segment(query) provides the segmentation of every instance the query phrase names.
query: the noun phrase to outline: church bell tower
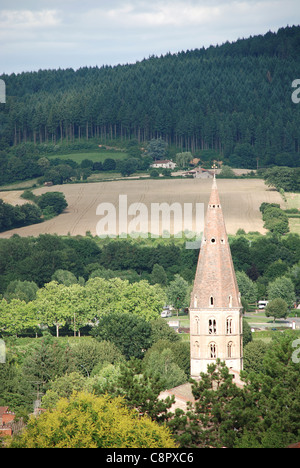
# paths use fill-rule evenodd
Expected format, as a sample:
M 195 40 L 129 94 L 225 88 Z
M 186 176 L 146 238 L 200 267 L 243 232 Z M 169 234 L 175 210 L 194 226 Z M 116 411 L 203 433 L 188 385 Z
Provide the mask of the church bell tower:
M 212 189 L 207 211 L 204 230 L 192 295 L 191 294 L 190 315 L 191 372 L 192 378 L 197 378 L 201 372 L 207 372 L 207 366 L 219 359 L 225 362 L 228 368 L 240 372 L 243 368 L 243 348 L 242 311 L 241 298 L 238 287 L 225 225 L 216 180 L 214 176 Z

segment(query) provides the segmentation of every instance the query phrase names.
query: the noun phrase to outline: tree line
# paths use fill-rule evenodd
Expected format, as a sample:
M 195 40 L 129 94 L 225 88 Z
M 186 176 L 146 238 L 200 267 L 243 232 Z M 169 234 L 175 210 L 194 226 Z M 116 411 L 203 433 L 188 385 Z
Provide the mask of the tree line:
M 165 304 L 172 304 L 177 311 L 189 306 L 189 298 L 197 264 L 198 250 L 186 250 L 184 242 L 176 243 L 174 239 L 164 240 L 144 240 L 135 241 L 126 239 L 110 241 L 93 238 L 78 238 L 41 235 L 37 238 L 21 238 L 14 236 L 10 239 L 0 239 L 0 293 L 3 297 L 0 309 L 0 321 L 2 333 L 7 334 L 41 333 L 39 326 L 42 322 L 52 329 L 54 334 L 59 334 L 61 329 L 66 333 L 78 333 L 99 319 L 101 314 L 112 310 L 133 312 L 137 311 L 145 316 L 158 315 Z M 296 300 L 300 295 L 300 237 L 294 233 L 283 236 L 270 234 L 263 236 L 258 234 L 246 235 L 241 233 L 229 240 L 244 308 L 248 310 L 250 304 L 254 304 L 259 300 L 280 298 L 286 302 L 286 308 L 292 309 Z
M 281 28 L 278 32 L 241 40 L 231 44 L 149 58 L 135 64 L 112 67 L 51 70 L 1 76 L 7 86 L 7 104 L 1 105 L 0 122 L 0 134 L 2 149 L 25 142 L 56 144 L 63 141 L 71 142 L 96 137 L 102 140 L 118 138 L 123 141 L 137 139 L 139 143 L 162 137 L 167 143 L 194 153 L 211 149 L 218 152 L 232 166 L 252 168 L 274 165 L 298 166 L 299 156 L 300 107 L 292 102 L 292 82 L 298 77 L 299 45 L 300 27 Z

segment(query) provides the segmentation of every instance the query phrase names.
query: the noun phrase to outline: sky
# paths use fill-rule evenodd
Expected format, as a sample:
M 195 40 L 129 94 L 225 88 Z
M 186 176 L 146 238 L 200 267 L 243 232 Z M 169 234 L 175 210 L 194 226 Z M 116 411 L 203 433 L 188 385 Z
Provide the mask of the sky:
M 0 0 L 0 73 L 18 73 L 43 69 L 71 68 L 76 69 L 86 66 L 97 66 L 135 63 L 153 55 L 157 56 L 205 47 L 230 42 L 271 31 L 276 32 L 279 28 L 300 24 L 300 0 L 131 0 Z

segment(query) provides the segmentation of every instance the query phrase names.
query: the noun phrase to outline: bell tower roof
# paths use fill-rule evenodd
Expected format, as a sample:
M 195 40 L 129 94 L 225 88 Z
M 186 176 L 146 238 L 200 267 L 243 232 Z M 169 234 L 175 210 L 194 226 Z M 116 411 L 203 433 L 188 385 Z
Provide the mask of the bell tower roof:
M 206 215 L 204 231 L 198 262 L 191 302 L 191 309 L 223 308 L 241 308 L 240 296 L 235 273 L 223 215 L 216 179 L 214 178 L 211 193 Z

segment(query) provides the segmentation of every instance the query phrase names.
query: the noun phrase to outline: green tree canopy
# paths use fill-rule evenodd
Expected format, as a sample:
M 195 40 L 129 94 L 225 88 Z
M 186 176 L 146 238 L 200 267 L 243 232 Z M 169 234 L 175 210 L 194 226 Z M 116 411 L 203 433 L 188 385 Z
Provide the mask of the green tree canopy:
M 281 298 L 277 298 L 268 303 L 267 307 L 266 308 L 265 313 L 267 317 L 273 317 L 275 323 L 275 319 L 286 318 L 288 314 L 288 306 L 286 302 L 286 301 Z
M 276 279 L 273 282 L 269 283 L 268 290 L 268 300 L 272 301 L 279 298 L 283 299 L 287 304 L 289 308 L 292 306 L 295 300 L 295 290 L 294 285 L 291 279 L 287 277 L 283 276 Z
M 147 154 L 154 160 L 160 160 L 165 158 L 166 157 L 167 147 L 167 143 L 161 138 L 157 139 L 153 139 L 148 143 L 147 150 Z
M 182 278 L 179 274 L 176 274 L 173 281 L 169 285 L 166 292 L 167 296 L 168 303 L 174 307 L 177 311 L 177 316 L 179 309 L 189 306 L 190 299 L 189 295 L 190 291 L 190 287 L 187 281 Z
M 142 359 L 145 351 L 152 345 L 152 329 L 150 324 L 143 318 L 133 314 L 116 312 L 112 312 L 104 315 L 99 319 L 98 325 L 92 329 L 91 333 L 93 337 L 100 341 L 111 341 L 127 359 L 134 357 Z
M 36 307 L 35 303 L 31 302 L 27 303 L 18 299 L 13 299 L 8 303 L 4 298 L 0 303 L 0 330 L 1 334 L 6 335 L 17 335 L 27 330 L 32 329 L 37 330 L 39 322 L 38 310 Z
M 260 422 L 251 429 L 250 427 L 245 427 L 244 433 L 237 445 L 238 447 L 251 448 L 257 447 L 264 448 L 285 448 L 290 444 L 298 442 L 299 438 L 299 401 L 300 397 L 299 378 L 299 364 L 293 359 L 295 335 L 292 331 L 287 331 L 286 333 L 276 334 L 266 352 L 263 361 L 263 373 L 251 373 L 246 389 L 260 415 Z
M 78 281 L 77 280 L 76 276 L 72 273 L 66 270 L 59 269 L 53 274 L 51 279 L 56 282 L 60 284 L 64 284 L 66 286 L 70 286 L 73 284 L 77 284 Z
M 4 295 L 4 298 L 10 301 L 13 299 L 18 299 L 27 303 L 35 300 L 38 289 L 37 285 L 33 282 L 27 281 L 22 281 L 16 280 L 11 282 L 8 286 Z
M 188 167 L 190 163 L 193 159 L 193 156 L 191 152 L 182 152 L 176 154 L 176 163 L 180 168 L 184 168 Z
M 257 285 L 250 279 L 246 273 L 242 271 L 237 271 L 236 274 L 237 281 L 241 295 L 248 303 L 254 303 L 256 302 L 258 298 L 258 294 Z
M 63 193 L 59 192 L 48 192 L 44 194 L 43 194 L 39 197 L 38 202 L 39 207 L 43 210 L 47 208 L 51 208 L 54 212 L 57 216 L 58 215 L 63 212 L 66 207 L 68 206 L 67 202 Z
M 268 186 L 275 187 L 278 191 L 282 188 L 284 191 L 291 192 L 297 190 L 296 182 L 295 177 L 295 169 L 288 167 L 274 167 L 266 170 L 264 177 L 265 181 Z
M 80 373 L 86 377 L 91 375 L 96 367 L 98 371 L 109 364 L 116 364 L 124 361 L 124 358 L 117 346 L 110 341 L 99 341 L 91 338 L 76 344 L 72 348 L 72 354 L 73 354 L 76 367 Z

